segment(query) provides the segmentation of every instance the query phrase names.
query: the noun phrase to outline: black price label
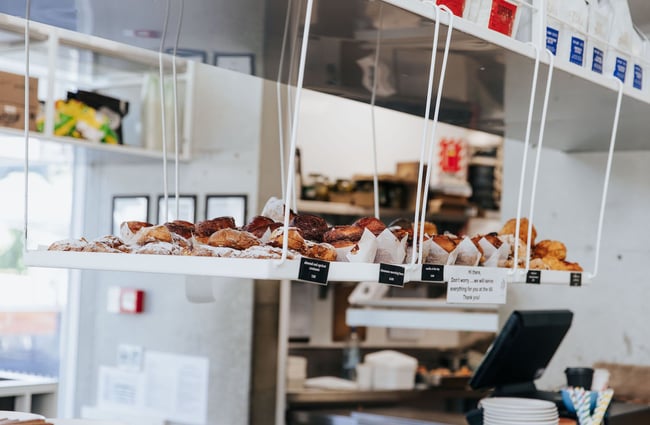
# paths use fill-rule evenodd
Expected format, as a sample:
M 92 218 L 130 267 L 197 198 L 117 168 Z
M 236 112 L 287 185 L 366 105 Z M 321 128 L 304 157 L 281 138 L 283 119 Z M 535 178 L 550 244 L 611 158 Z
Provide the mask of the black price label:
M 527 272 L 526 279 L 526 283 L 529 284 L 540 284 L 541 282 L 541 271 L 539 270 L 530 270 Z
M 573 286 L 578 287 L 582 286 L 582 273 L 579 273 L 574 272 L 570 273 L 570 286 Z
M 444 282 L 444 265 L 440 265 L 424 264 L 422 267 L 421 277 L 421 281 L 426 282 Z
M 405 272 L 405 268 L 400 266 L 392 265 L 388 264 L 380 263 L 379 275 L 378 282 L 384 284 L 401 287 L 404 287 Z
M 302 257 L 300 261 L 298 280 L 314 283 L 322 285 L 327 285 L 328 281 L 328 276 L 330 263 L 326 261 Z

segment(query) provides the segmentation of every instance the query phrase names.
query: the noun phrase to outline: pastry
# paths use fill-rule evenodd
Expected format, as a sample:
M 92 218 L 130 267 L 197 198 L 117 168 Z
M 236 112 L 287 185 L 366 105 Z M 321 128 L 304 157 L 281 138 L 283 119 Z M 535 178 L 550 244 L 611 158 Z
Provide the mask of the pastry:
M 448 235 L 435 235 L 431 237 L 431 240 L 447 252 L 450 253 L 455 249 L 458 243 L 457 238 L 452 237 Z
M 116 249 L 122 252 L 131 252 L 131 249 L 123 240 L 116 236 L 108 235 L 94 240 L 93 242 L 101 243 L 106 245 L 111 248 Z
M 235 229 L 235 223 L 234 218 L 230 217 L 220 217 L 200 222 L 195 225 L 194 237 L 198 242 L 206 244 L 208 240 L 211 235 L 218 230 L 229 228 Z
M 288 248 L 300 252 L 305 248 L 305 241 L 297 228 L 289 228 L 288 233 Z M 272 232 L 268 245 L 279 248 L 283 248 L 284 234 L 284 228 L 280 227 Z
M 138 247 L 133 250 L 133 253 L 138 254 L 163 255 L 181 255 L 181 249 L 177 246 L 168 242 L 164 242 L 158 241 L 149 243 L 143 246 Z
M 84 238 L 78 239 L 69 239 L 57 241 L 52 243 L 48 248 L 48 250 L 53 251 L 68 251 L 81 252 L 88 245 L 88 241 Z
M 328 229 L 327 223 L 323 218 L 309 214 L 302 214 L 294 216 L 290 223 L 290 226 L 298 228 L 305 239 L 317 242 L 323 242 L 323 235 Z
M 472 238 L 472 240 L 476 245 L 483 238 L 497 249 L 500 248 L 503 243 L 503 242 L 497 235 L 497 233 L 490 233 L 488 234 L 482 235 L 478 235 Z
M 314 243 L 306 240 L 305 247 L 301 253 L 305 256 L 311 258 L 327 261 L 336 261 L 337 257 L 337 252 L 334 246 L 326 243 Z
M 155 242 L 164 242 L 171 243 L 173 240 L 171 232 L 163 225 L 157 225 L 159 226 L 143 227 L 137 232 L 132 239 L 134 243 L 140 246 Z
M 179 235 L 186 239 L 190 239 L 194 232 L 195 228 L 194 224 L 186 221 L 180 220 L 176 220 L 171 222 L 165 223 L 164 226 L 171 232 Z
M 260 243 L 257 237 L 248 232 L 234 229 L 222 229 L 215 232 L 210 236 L 207 243 L 211 246 L 216 247 L 225 247 L 240 250 L 244 250 L 252 246 L 259 245 Z
M 577 263 L 568 262 L 563 260 L 558 259 L 554 257 L 545 257 L 541 260 L 552 270 L 566 271 L 577 272 L 582 272 L 583 270 L 581 266 Z
M 353 226 L 335 226 L 329 229 L 323 236 L 323 241 L 332 244 L 338 241 L 352 241 L 356 242 L 360 239 L 363 233 L 363 228 L 357 226 L 351 225 Z
M 249 232 L 255 235 L 256 237 L 261 238 L 268 229 L 272 231 L 283 224 L 276 222 L 268 217 L 260 216 L 255 216 L 249 223 L 242 227 L 242 230 Z
M 95 241 L 88 243 L 84 248 L 83 252 L 109 253 L 120 253 L 125 252 L 112 247 L 109 244 Z
M 148 222 L 136 221 L 128 221 L 122 223 L 120 227 L 120 235 L 124 241 L 130 241 L 139 230 L 144 227 L 150 227 L 154 225 Z
M 501 235 L 515 235 L 516 229 L 516 219 L 509 219 L 505 224 L 498 234 Z M 528 219 L 524 218 L 521 218 L 520 222 L 519 237 L 524 243 L 528 242 Z M 531 239 L 530 243 L 534 246 L 535 244 L 535 239 L 537 235 L 536 229 L 533 224 L 532 228 Z
M 547 270 L 551 268 L 540 258 L 533 258 L 535 259 L 531 259 L 529 267 L 532 270 Z
M 191 251 L 190 255 L 194 256 L 213 257 L 220 257 L 224 258 L 233 257 L 240 251 L 230 248 L 222 247 L 213 247 L 208 245 L 200 244 L 194 244 Z
M 376 236 L 377 236 L 386 229 L 386 225 L 378 219 L 374 217 L 366 217 L 359 219 L 353 223 L 353 226 L 357 226 L 361 228 L 366 228 L 370 231 Z
M 566 247 L 563 243 L 559 241 L 547 240 L 543 240 L 534 246 L 532 257 L 536 258 L 553 257 L 563 261 L 566 257 Z
M 282 249 L 266 245 L 267 246 L 254 246 L 247 249 L 243 251 L 237 251 L 237 257 L 240 258 L 265 259 L 281 259 L 282 255 Z M 294 259 L 300 256 L 300 254 L 292 250 L 288 250 L 286 258 L 290 260 Z

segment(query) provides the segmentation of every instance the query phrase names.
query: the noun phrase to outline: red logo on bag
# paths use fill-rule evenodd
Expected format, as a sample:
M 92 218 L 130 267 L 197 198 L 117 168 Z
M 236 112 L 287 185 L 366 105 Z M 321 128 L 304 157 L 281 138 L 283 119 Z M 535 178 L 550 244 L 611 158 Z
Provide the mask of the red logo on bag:
M 512 36 L 513 29 L 518 6 L 506 0 L 493 0 L 488 27 L 491 29 L 508 36 Z
M 463 144 L 462 140 L 446 139 L 442 139 L 440 142 L 440 170 L 443 172 L 452 174 L 460 172 L 462 168 L 461 160 L 464 152 Z
M 463 17 L 463 15 L 465 4 L 465 0 L 437 0 L 436 3 L 438 5 L 444 5 L 448 7 L 455 16 Z

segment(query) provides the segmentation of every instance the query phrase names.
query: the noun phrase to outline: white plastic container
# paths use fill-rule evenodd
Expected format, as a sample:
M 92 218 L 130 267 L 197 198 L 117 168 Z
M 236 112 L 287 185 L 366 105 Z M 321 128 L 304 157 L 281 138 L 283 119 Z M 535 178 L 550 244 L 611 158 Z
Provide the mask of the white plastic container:
M 587 44 L 587 67 L 592 71 L 603 75 L 605 60 L 608 49 L 607 43 L 612 26 L 613 18 L 613 11 L 608 0 L 590 0 L 589 5 L 588 39 Z
M 548 0 L 547 7 L 546 48 L 562 60 L 583 67 L 586 62 L 586 43 L 588 24 L 589 9 L 585 0 Z
M 368 354 L 364 358 L 364 363 L 372 367 L 372 388 L 376 390 L 408 390 L 414 388 L 418 360 L 410 356 L 391 350 L 385 350 Z

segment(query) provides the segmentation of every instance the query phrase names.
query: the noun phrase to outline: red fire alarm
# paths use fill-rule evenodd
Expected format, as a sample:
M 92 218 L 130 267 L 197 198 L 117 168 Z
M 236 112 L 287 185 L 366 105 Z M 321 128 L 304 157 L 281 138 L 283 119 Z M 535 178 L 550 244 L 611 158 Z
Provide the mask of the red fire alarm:
M 120 299 L 119 301 L 120 313 L 138 314 L 143 312 L 144 295 L 144 291 L 135 289 L 126 288 L 122 288 L 120 292 Z

